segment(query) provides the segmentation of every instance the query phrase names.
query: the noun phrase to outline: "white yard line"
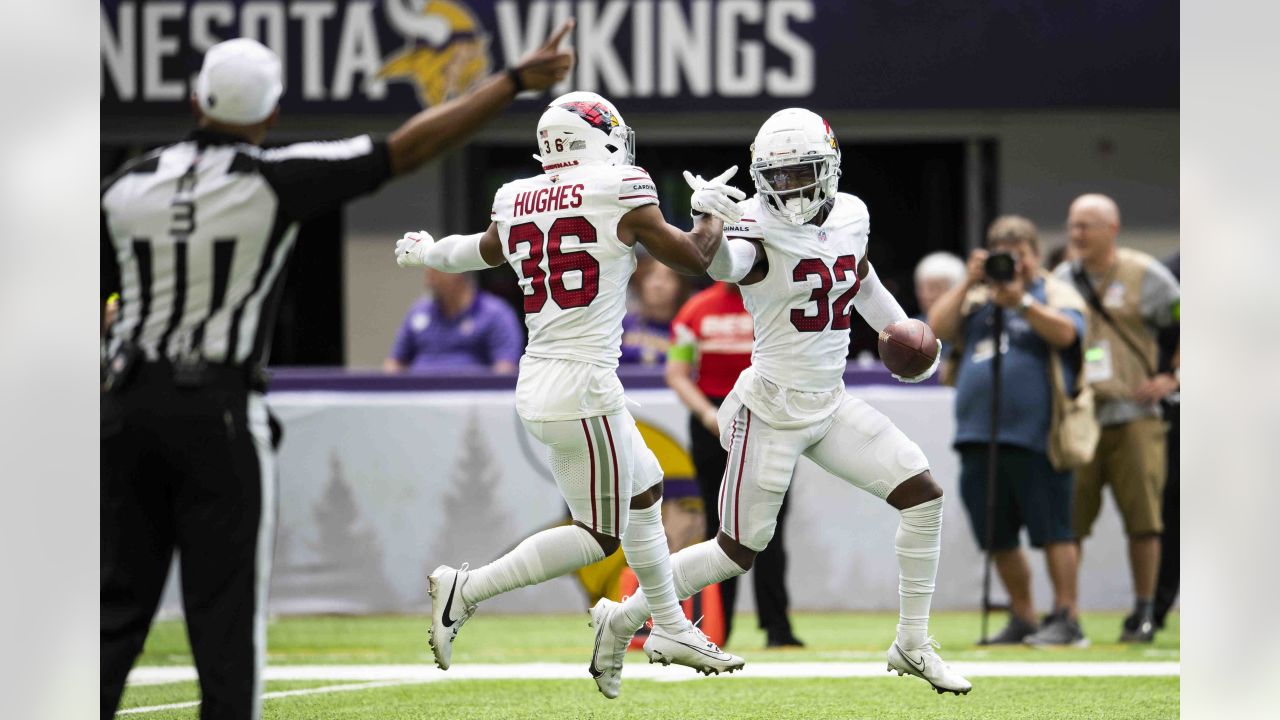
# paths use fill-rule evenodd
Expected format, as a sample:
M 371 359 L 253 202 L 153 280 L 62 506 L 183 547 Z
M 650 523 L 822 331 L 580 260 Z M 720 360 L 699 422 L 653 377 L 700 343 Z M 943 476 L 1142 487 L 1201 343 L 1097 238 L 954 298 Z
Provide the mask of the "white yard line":
M 263 694 L 263 700 L 293 696 L 343 692 L 411 684 L 422 682 L 418 680 L 393 680 L 395 681 L 367 682 L 355 684 L 338 685 L 283 691 L 268 692 Z M 153 706 L 132 708 L 118 711 L 116 715 L 128 715 L 199 706 L 200 700 Z M 193 670 L 191 679 L 195 679 Z

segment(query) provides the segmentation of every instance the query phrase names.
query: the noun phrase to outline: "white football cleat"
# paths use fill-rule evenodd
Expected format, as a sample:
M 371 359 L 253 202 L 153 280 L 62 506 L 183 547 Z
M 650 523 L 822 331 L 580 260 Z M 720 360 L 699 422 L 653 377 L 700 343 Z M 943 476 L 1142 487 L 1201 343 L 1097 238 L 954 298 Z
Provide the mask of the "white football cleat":
M 910 651 L 904 650 L 896 640 L 888 651 L 888 671 L 897 671 L 899 676 L 910 674 L 925 680 L 939 693 L 952 692 L 957 695 L 966 694 L 972 689 L 971 683 L 953 670 L 938 655 L 935 649 L 940 646 L 930 637 L 924 646 Z
M 620 604 L 606 598 L 601 598 L 589 611 L 591 619 L 589 626 L 596 630 L 594 648 L 589 670 L 597 685 L 600 692 L 608 699 L 616 699 L 620 693 L 621 673 L 632 635 L 622 636 L 610 629 L 610 621 Z
M 432 624 L 429 633 L 429 641 L 437 666 L 444 671 L 450 667 L 452 644 L 462 626 L 475 612 L 477 605 L 464 606 L 460 593 L 462 585 L 466 582 L 468 565 L 464 563 L 460 568 L 456 569 L 443 565 L 436 568 L 429 577 L 429 591 L 432 607 Z
M 743 667 L 745 663 L 743 659 L 722 650 L 699 629 L 691 625 L 685 630 L 678 633 L 668 633 L 656 625 L 651 630 L 643 648 L 651 663 L 676 664 L 690 667 L 706 675 L 723 672 L 732 672 Z

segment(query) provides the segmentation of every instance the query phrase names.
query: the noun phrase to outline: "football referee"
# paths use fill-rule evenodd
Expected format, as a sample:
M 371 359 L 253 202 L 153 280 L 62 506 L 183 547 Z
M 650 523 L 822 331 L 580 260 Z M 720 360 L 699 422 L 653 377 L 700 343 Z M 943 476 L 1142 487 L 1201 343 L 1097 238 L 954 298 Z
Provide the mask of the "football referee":
M 266 604 L 276 511 L 274 468 L 263 375 L 287 262 L 293 251 L 299 223 L 424 164 L 501 112 L 521 89 L 545 90 L 568 75 L 573 55 L 558 44 L 572 27 L 572 19 L 516 66 L 487 78 L 468 95 L 417 114 L 382 141 L 363 136 L 339 141 L 302 143 L 266 150 L 258 147 L 278 117 L 282 84 L 280 59 L 266 47 L 249 39 L 228 40 L 207 51 L 191 97 L 199 127 L 186 139 L 137 158 L 104 183 L 101 200 L 101 299 L 120 293 L 119 311 L 108 336 L 101 402 L 101 717 L 114 716 L 128 672 L 144 644 L 175 549 L 180 554 L 184 611 L 202 694 L 202 720 L 259 718 L 266 635 Z

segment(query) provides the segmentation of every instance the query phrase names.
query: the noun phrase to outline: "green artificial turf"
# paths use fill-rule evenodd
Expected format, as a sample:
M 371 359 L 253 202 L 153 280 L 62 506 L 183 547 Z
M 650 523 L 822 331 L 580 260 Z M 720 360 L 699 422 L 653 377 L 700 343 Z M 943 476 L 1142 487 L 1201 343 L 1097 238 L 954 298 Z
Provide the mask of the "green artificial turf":
M 678 718 L 762 720 L 840 718 L 901 718 L 911 720 L 1008 720 L 1122 718 L 1137 720 L 1179 717 L 1178 678 L 981 678 L 968 696 L 937 695 L 923 682 L 913 678 L 841 679 L 758 679 L 717 677 L 684 682 L 633 681 L 624 684 L 621 698 L 610 701 L 597 694 L 590 680 L 572 681 L 462 681 L 401 685 L 356 691 L 265 700 L 263 720 L 298 720 L 320 718 L 339 720 L 438 720 L 449 718 L 511 720 L 527 718 L 672 719 Z M 196 707 L 128 716 L 155 720 L 196 720 Z

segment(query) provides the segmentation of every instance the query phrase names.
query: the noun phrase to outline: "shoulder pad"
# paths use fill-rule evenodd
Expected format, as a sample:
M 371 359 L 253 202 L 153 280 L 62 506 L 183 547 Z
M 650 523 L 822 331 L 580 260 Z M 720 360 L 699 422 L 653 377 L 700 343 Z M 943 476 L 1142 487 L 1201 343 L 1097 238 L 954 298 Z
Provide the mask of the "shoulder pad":
M 644 169 L 636 166 L 620 166 L 611 168 L 617 179 L 617 200 L 624 206 L 630 208 L 639 207 L 646 204 L 658 204 L 659 200 L 655 183 Z
M 836 202 L 833 214 L 834 214 L 837 226 L 844 227 L 848 226 L 869 225 L 869 212 L 864 202 L 859 198 L 853 195 L 839 192 L 836 196 Z
M 518 193 L 528 189 L 526 185 L 536 178 L 521 178 L 504 183 L 495 193 L 490 213 L 490 220 L 494 222 L 509 221 L 513 218 L 512 210 L 514 201 L 514 196 Z
M 743 213 L 743 217 L 736 222 L 725 224 L 723 232 L 726 237 L 753 238 L 763 238 L 763 232 L 760 224 L 761 218 L 761 213 L 766 211 L 754 196 L 736 203 Z

